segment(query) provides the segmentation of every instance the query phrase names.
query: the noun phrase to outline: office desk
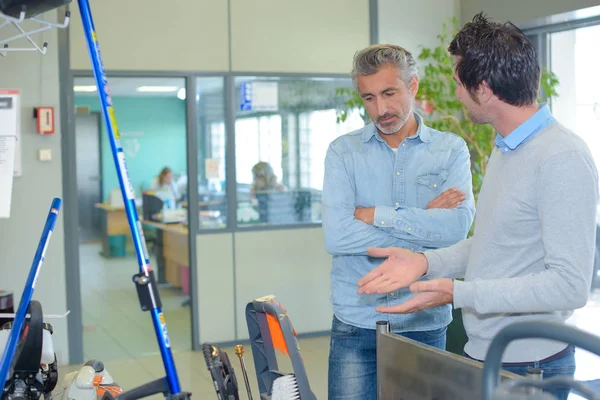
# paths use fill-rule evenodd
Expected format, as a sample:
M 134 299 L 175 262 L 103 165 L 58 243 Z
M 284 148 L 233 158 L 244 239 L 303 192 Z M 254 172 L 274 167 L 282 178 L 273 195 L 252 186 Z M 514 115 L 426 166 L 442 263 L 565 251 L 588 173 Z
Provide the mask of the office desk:
M 175 287 L 182 288 L 186 294 L 189 290 L 189 282 L 185 282 L 186 279 L 182 279 L 182 267 L 187 269 L 187 275 L 189 278 L 189 256 L 188 227 L 182 224 L 165 224 L 152 221 L 142 220 L 142 224 L 146 227 L 152 227 L 157 229 L 157 242 L 156 246 L 157 270 L 157 279 L 159 283 L 168 283 Z
M 126 242 L 131 243 L 131 236 L 130 229 L 124 207 L 122 206 L 113 206 L 102 203 L 98 203 L 94 206 L 102 211 L 102 235 L 103 247 L 102 252 L 104 256 L 109 257 L 113 256 L 110 250 L 110 236 L 117 236 L 126 235 Z
M 105 212 L 105 233 L 108 235 L 119 235 L 126 234 L 130 233 L 129 226 L 126 215 L 124 207 L 120 206 L 112 206 L 107 204 L 101 203 L 96 203 L 95 207 Z

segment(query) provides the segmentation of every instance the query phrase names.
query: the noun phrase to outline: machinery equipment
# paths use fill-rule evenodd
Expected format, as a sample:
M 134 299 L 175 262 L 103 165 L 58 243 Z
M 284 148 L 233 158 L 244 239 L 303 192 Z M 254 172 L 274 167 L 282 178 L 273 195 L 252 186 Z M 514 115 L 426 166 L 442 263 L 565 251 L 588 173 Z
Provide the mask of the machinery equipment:
M 0 388 L 2 392 L 2 398 L 6 397 L 14 399 L 38 399 L 42 394 L 50 392 L 53 388 L 53 375 L 56 371 L 56 362 L 51 363 L 50 359 L 44 359 L 46 369 L 39 367 L 42 363 L 43 341 L 45 336 L 48 343 L 49 335 L 44 335 L 42 309 L 39 303 L 31 301 L 44 258 L 62 203 L 61 199 L 55 198 L 52 202 L 37 248 L 19 304 L 14 320 L 6 326 L 10 331 L 9 335 L 4 334 L 4 343 L 2 357 L 0 363 Z M 29 322 L 26 321 L 26 314 L 28 310 L 30 314 Z M 47 327 L 46 331 L 51 331 L 51 327 Z
M 586 399 L 600 400 L 600 394 L 592 385 L 559 376 L 542 381 L 540 371 L 532 371 L 526 378 L 500 369 L 502 356 L 509 342 L 516 339 L 543 338 L 565 342 L 600 355 L 600 338 L 563 324 L 540 322 L 527 322 L 510 325 L 499 332 L 492 342 L 484 364 L 476 361 L 434 348 L 389 332 L 389 325 L 385 320 L 377 324 L 377 343 L 378 399 L 427 400 L 461 399 L 470 400 L 478 399 L 487 400 L 551 400 L 555 398 L 541 390 L 554 388 L 558 386 L 571 388 L 572 393 L 576 393 Z

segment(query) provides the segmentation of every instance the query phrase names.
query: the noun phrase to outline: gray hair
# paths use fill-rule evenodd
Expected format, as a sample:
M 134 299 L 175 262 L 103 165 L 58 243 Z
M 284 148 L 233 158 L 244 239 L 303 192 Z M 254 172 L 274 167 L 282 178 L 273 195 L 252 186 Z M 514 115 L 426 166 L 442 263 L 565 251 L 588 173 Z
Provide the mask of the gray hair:
M 357 52 L 354 56 L 353 65 L 351 76 L 354 87 L 358 92 L 357 79 L 358 76 L 363 76 L 372 75 L 378 72 L 385 66 L 395 66 L 399 71 L 399 77 L 408 85 L 413 78 L 418 75 L 418 71 L 416 62 L 411 53 L 400 46 L 388 44 L 375 44 Z

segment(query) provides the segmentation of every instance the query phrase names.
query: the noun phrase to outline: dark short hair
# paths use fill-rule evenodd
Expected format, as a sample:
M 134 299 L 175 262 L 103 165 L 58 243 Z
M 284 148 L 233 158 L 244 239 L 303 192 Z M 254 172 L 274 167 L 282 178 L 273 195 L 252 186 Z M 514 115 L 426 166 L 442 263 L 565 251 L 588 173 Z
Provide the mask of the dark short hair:
M 449 46 L 448 51 L 457 58 L 455 67 L 459 80 L 472 95 L 484 80 L 500 100 L 515 106 L 520 106 L 532 104 L 536 101 L 539 91 L 540 69 L 537 53 L 533 44 L 525 34 L 513 24 L 509 22 L 503 24 L 492 22 L 483 14 L 479 13 L 473 18 L 472 22 L 466 23 L 453 39 Z

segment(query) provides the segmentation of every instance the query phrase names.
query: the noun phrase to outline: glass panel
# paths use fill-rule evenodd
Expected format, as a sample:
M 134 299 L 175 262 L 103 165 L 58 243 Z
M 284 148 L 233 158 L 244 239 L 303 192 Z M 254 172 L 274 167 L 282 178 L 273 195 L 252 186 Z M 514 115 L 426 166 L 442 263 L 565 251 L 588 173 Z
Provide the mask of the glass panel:
M 557 74 L 560 84 L 558 88 L 558 97 L 553 99 L 552 110 L 556 118 L 567 127 L 583 138 L 589 147 L 597 165 L 600 161 L 600 138 L 598 134 L 600 130 L 600 77 L 597 71 L 597 67 L 600 62 L 600 53 L 596 52 L 600 31 L 600 25 L 550 34 L 551 60 L 551 70 Z
M 126 159 L 129 175 L 135 194 L 137 203 L 141 205 L 140 218 L 148 220 L 173 223 L 187 222 L 187 215 L 183 209 L 185 199 L 187 162 L 186 157 L 186 131 L 185 78 L 115 78 L 109 78 L 109 87 L 119 127 L 120 139 Z M 78 169 L 78 186 L 81 190 L 79 199 L 96 199 L 88 202 L 93 209 L 80 203 L 80 218 L 83 226 L 88 226 L 91 219 L 97 227 L 99 223 L 98 209 L 93 204 L 102 202 L 114 207 L 123 207 L 119 184 L 105 127 L 97 91 L 93 78 L 75 78 L 74 85 L 77 125 L 81 125 L 82 132 L 89 132 L 90 136 L 78 135 L 78 146 L 87 146 L 92 149 L 88 152 L 78 151 L 78 162 L 87 167 Z M 95 126 L 102 126 L 102 132 L 99 140 L 90 129 Z M 95 117 L 99 120 L 90 123 Z
M 236 91 L 236 113 L 235 130 L 236 146 L 237 218 L 238 226 L 247 226 L 310 223 L 321 222 L 321 195 L 323 180 L 325 155 L 330 142 L 339 136 L 359 128 L 364 124 L 358 112 L 351 113 L 344 123 L 337 123 L 337 109 L 342 108 L 345 98 L 336 95 L 336 89 L 352 87 L 351 80 L 347 78 L 315 78 L 239 77 L 235 79 Z
M 226 161 L 225 103 L 224 98 L 224 77 L 204 77 L 197 79 L 197 91 L 196 98 L 198 119 L 197 124 L 198 146 L 198 175 L 199 207 L 199 229 L 214 229 L 225 228 L 227 224 Z
M 600 37 L 600 25 L 549 34 L 551 57 L 551 69 L 559 78 L 558 95 L 552 101 L 552 111 L 557 120 L 582 138 L 588 146 L 598 167 L 600 160 L 600 98 L 600 77 L 598 73 L 598 65 L 600 61 L 600 54 L 597 50 Z M 595 254 L 590 299 L 586 306 L 575 311 L 567 323 L 595 335 L 600 334 L 600 327 L 598 323 L 598 296 L 600 292 L 600 245 L 597 239 L 595 246 Z M 594 354 L 579 350 L 575 355 L 577 367 L 575 378 L 579 381 L 592 381 L 598 379 L 600 375 L 595 367 L 598 359 Z M 599 203 L 596 219 L 597 225 L 596 230 L 597 238 L 600 238 L 600 205 Z
M 190 350 L 192 339 L 191 318 L 182 306 L 190 294 L 189 278 L 187 212 L 185 208 L 187 185 L 187 128 L 185 95 L 186 79 L 178 77 L 109 77 L 108 82 L 130 180 L 133 187 L 150 262 L 154 270 L 163 304 L 172 305 L 166 312 L 176 317 L 178 323 L 170 325 L 173 350 L 178 351 Z M 129 312 L 140 308 L 138 297 L 129 284 L 123 285 L 116 282 L 129 282 L 131 277 L 134 249 L 117 174 L 94 79 L 90 77 L 74 78 L 75 129 L 77 188 L 79 227 L 82 309 L 86 326 L 83 333 L 83 352 L 87 354 L 102 352 L 104 359 L 119 357 L 123 348 L 128 347 L 130 356 L 143 357 L 148 344 L 131 346 L 131 338 L 137 328 L 133 326 L 123 327 Z M 111 331 L 112 345 L 107 346 L 106 336 L 96 334 L 96 329 L 101 321 L 124 328 Z M 109 309 L 99 309 L 93 298 L 118 299 Z M 97 285 L 97 279 L 85 277 L 102 277 L 102 285 Z M 183 314 L 176 314 L 178 309 L 183 310 Z M 163 240 L 168 234 L 171 240 Z

